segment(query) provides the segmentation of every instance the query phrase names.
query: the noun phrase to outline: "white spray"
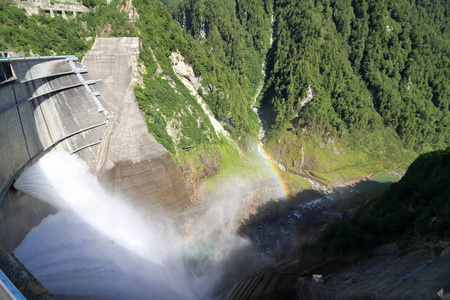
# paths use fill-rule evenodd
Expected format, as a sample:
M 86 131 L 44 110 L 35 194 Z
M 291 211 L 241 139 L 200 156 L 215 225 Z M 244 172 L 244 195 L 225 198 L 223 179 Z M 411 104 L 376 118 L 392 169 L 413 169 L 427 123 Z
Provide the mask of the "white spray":
M 25 172 L 15 183 L 15 188 L 58 208 L 59 212 L 46 218 L 39 226 L 34 228 L 14 253 L 49 291 L 56 294 L 96 296 L 112 299 L 189 299 L 208 298 L 223 274 L 223 265 L 233 252 L 245 247 L 247 241 L 235 236 L 217 237 L 213 248 L 207 251 L 207 261 L 193 270 L 189 262 L 201 260 L 189 244 L 185 241 L 167 224 L 144 218 L 140 213 L 122 201 L 112 197 L 103 190 L 84 162 L 66 153 L 54 152 L 47 155 Z M 205 233 L 205 244 L 212 238 L 211 233 Z M 194 242 L 199 244 L 198 237 Z

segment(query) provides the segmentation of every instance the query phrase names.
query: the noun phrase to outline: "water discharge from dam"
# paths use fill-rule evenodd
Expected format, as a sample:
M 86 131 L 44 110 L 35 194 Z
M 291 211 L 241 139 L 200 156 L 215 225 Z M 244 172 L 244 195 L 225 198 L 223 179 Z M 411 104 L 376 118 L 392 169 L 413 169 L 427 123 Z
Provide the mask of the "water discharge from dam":
M 44 219 L 39 226 L 32 229 L 14 253 L 18 258 L 52 294 L 95 296 L 110 299 L 211 299 L 217 291 L 217 285 L 222 281 L 231 257 L 238 256 L 238 252 L 248 247 L 249 242 L 233 233 L 221 220 L 229 220 L 229 216 L 221 218 L 224 208 L 212 208 L 202 217 L 207 230 L 192 233 L 189 238 L 184 237 L 162 218 L 145 216 L 122 200 L 112 197 L 101 187 L 84 162 L 66 153 L 52 152 L 25 171 L 15 184 L 15 188 L 59 209 L 57 213 Z

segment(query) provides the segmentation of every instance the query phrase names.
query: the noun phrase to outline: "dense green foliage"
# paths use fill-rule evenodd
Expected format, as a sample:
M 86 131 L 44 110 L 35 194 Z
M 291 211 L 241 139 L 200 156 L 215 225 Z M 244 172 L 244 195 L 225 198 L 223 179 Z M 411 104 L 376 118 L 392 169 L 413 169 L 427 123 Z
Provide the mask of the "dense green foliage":
M 352 1 L 322 0 L 280 0 L 275 2 L 275 42 L 270 57 L 271 67 L 264 100 L 274 114 L 273 129 L 283 127 L 285 122 L 295 121 L 296 126 L 318 132 L 328 132 L 335 135 L 361 130 L 368 131 L 384 131 L 385 126 L 394 130 L 408 148 L 420 151 L 445 147 L 450 144 L 450 75 L 450 28 L 449 24 L 450 2 L 443 0 L 425 1 L 403 0 L 362 0 Z M 318 93 L 306 107 L 300 107 L 301 100 L 305 97 L 308 86 L 312 86 Z
M 203 143 L 207 143 L 216 139 L 212 126 L 198 104 L 179 80 L 175 80 L 178 93 L 171 87 L 167 79 L 157 77 L 145 76 L 144 82 L 145 88 L 135 87 L 135 94 L 141 110 L 146 118 L 148 129 L 159 142 L 170 152 L 175 153 L 175 143 L 179 148 L 196 147 Z M 174 138 L 168 134 L 168 126 L 170 126 Z
M 109 24 L 110 32 L 110 36 L 132 36 L 136 35 L 134 25 L 128 21 L 128 14 L 125 12 L 121 12 L 116 8 L 119 4 L 118 0 L 114 1 L 109 5 L 103 4 L 86 14 L 78 14 L 76 18 L 71 18 L 65 19 L 61 16 L 57 16 L 53 19 L 42 11 L 39 15 L 28 17 L 24 11 L 14 6 L 10 0 L 0 0 L 0 51 L 24 51 L 27 55 L 31 52 L 35 54 L 45 55 L 62 54 L 77 54 L 79 57 L 92 46 L 93 40 L 87 40 L 86 37 L 94 37 L 100 34 L 105 25 Z
M 266 1 L 260 0 L 244 1 L 224 0 L 189 0 L 180 2 L 174 15 L 184 29 L 197 40 L 197 47 L 193 49 L 180 49 L 191 63 L 197 73 L 203 77 L 203 82 L 211 88 L 211 93 L 204 96 L 210 107 L 218 119 L 226 124 L 229 131 L 238 135 L 256 131 L 258 126 L 255 115 L 251 110 L 254 96 L 262 78 L 261 73 L 261 67 L 265 54 L 269 47 L 270 23 L 269 14 Z M 199 47 L 203 51 L 198 51 Z
M 182 1 L 180 0 L 160 0 L 163 2 L 170 12 L 174 11 L 179 3 Z
M 92 7 L 101 6 L 105 4 L 107 4 L 103 1 L 105 0 L 81 0 L 81 3 L 84 5 L 88 7 Z
M 191 37 L 183 32 L 178 24 L 172 20 L 171 16 L 161 1 L 134 1 L 136 8 L 140 15 L 137 25 L 143 33 L 141 37 L 143 46 L 140 53 L 140 57 L 145 64 L 147 74 L 142 74 L 144 81 L 144 87 L 136 86 L 135 92 L 140 108 L 144 112 L 149 130 L 163 146 L 175 155 L 176 150 L 175 145 L 179 148 L 194 147 L 214 141 L 216 137 L 213 127 L 197 102 L 173 71 L 169 55 L 180 47 L 191 49 L 196 47 Z
M 403 178 L 397 183 L 393 184 L 385 194 L 372 202 L 369 208 L 363 213 L 347 221 L 331 224 L 322 238 L 321 243 L 344 251 L 351 248 L 355 250 L 368 249 L 377 245 L 395 242 L 401 246 L 408 247 L 425 236 L 429 239 L 433 237 L 450 239 L 450 201 L 450 147 L 445 150 L 432 152 L 419 156 L 411 165 Z

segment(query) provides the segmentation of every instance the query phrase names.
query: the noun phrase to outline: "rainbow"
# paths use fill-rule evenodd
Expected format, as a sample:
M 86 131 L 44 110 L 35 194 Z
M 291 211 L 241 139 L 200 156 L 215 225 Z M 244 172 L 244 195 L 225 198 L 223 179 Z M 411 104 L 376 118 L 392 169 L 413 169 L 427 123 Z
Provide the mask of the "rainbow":
M 283 178 L 281 174 L 281 170 L 274 159 L 271 157 L 269 153 L 265 151 L 264 147 L 260 144 L 258 144 L 257 146 L 256 144 L 258 154 L 263 160 L 265 164 L 273 175 L 273 177 L 280 188 L 282 195 L 282 199 L 287 200 L 291 195 L 290 189 L 289 188 Z

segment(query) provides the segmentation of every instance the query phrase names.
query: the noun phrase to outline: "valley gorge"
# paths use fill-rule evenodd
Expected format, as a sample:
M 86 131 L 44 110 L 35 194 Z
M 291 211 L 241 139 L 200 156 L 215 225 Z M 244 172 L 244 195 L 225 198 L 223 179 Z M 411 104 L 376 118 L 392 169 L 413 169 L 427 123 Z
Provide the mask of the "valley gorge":
M 450 123 L 449 46 L 448 2 L 436 0 L 426 4 L 414 0 L 308 1 L 259 0 L 245 1 L 191 0 L 83 1 L 86 12 L 67 17 L 43 12 L 30 17 L 7 0 L 1 0 L 0 18 L 5 26 L 0 30 L 1 72 L 0 76 L 1 174 L 1 221 L 2 269 L 28 299 L 274 299 L 445 299 L 448 292 L 448 203 Z

